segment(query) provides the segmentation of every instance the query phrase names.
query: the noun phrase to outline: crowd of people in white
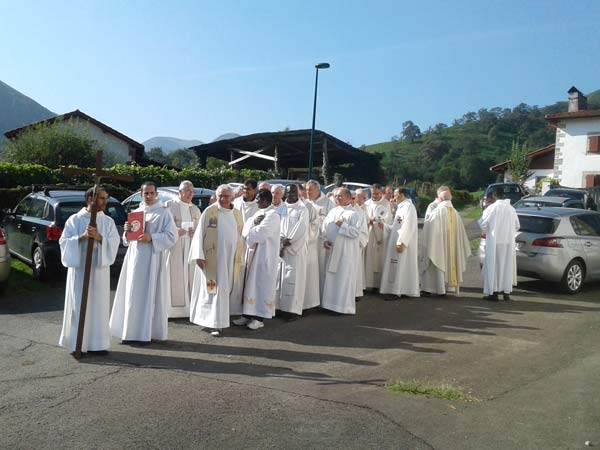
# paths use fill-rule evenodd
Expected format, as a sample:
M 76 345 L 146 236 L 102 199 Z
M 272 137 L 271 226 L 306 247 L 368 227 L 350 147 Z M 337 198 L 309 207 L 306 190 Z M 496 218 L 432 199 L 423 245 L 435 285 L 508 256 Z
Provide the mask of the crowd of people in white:
M 448 292 L 458 295 L 471 250 L 463 222 L 452 203 L 451 190 L 443 185 L 437 190 L 437 198 L 427 207 L 422 234 L 419 239 L 417 212 L 406 190 L 372 185 L 370 200 L 362 188 L 352 192 L 343 187 L 336 189 L 330 197 L 323 194 L 317 181 L 282 186 L 248 180 L 239 194 L 227 184 L 218 186 L 214 200 L 202 213 L 191 201 L 195 192 L 192 183 L 184 180 L 179 187 L 179 198 L 164 204 L 158 199 L 155 183 L 147 182 L 141 186 L 142 202 L 137 210 L 145 213 L 145 231 L 136 241 L 127 241 L 126 235 L 119 236 L 113 220 L 103 213 L 109 195 L 101 187 L 97 193 L 97 227 L 89 226 L 93 189 L 86 192 L 87 206 L 68 220 L 60 240 L 63 264 L 68 268 L 64 318 L 59 344 L 74 352 L 78 324 L 85 256 L 88 240 L 94 243 L 89 295 L 82 352 L 107 353 L 112 335 L 125 344 L 148 345 L 153 340 L 167 340 L 169 318 L 186 318 L 217 336 L 232 324 L 255 330 L 264 327 L 264 320 L 279 315 L 288 321 L 296 320 L 308 309 L 319 307 L 333 315 L 356 314 L 356 304 L 367 291 L 383 293 L 385 300 L 396 300 L 402 297 L 443 296 Z M 486 259 L 482 270 L 485 299 L 497 302 L 499 292 L 506 301 L 516 281 L 514 236 L 519 226 L 515 211 L 499 192 L 495 195 L 496 201 L 484 211 L 480 224 L 486 235 Z M 114 262 L 121 238 L 128 247 L 110 312 L 110 265 Z

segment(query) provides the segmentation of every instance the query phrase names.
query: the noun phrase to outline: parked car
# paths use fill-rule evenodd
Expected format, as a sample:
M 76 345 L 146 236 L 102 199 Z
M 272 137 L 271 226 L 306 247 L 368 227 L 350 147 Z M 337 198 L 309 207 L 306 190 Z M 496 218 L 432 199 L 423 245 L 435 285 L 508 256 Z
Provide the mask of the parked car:
M 506 183 L 495 183 L 491 184 L 487 187 L 481 200 L 481 206 L 484 210 L 491 202 L 491 196 L 493 192 L 499 189 L 502 189 L 504 193 L 506 199 L 510 199 L 510 203 L 514 204 L 526 195 L 523 189 L 519 184 L 515 183 Z
M 359 188 L 364 190 L 367 195 L 367 199 L 371 198 L 371 185 L 363 183 L 353 182 L 343 182 L 342 185 L 352 191 L 354 191 Z M 323 194 L 327 194 L 337 187 L 335 184 L 330 184 L 322 188 Z
M 194 196 L 192 199 L 192 203 L 199 207 L 201 213 L 207 207 L 209 206 L 211 196 L 215 194 L 215 191 L 204 188 L 194 187 Z M 158 199 L 164 203 L 170 200 L 178 198 L 178 187 L 169 187 L 157 187 L 158 195 Z M 127 213 L 136 209 L 139 205 L 141 201 L 141 194 L 139 191 L 124 199 L 122 205 Z
M 553 188 L 547 191 L 543 196 L 554 197 L 559 197 L 568 198 L 580 201 L 585 205 L 585 209 L 597 211 L 597 206 L 592 195 L 589 191 L 583 189 L 567 188 L 560 188 Z
M 567 197 L 534 196 L 527 196 L 524 197 L 513 205 L 515 209 L 529 208 L 554 207 L 563 207 L 570 208 L 585 209 L 583 201 L 579 199 L 575 199 Z
M 543 207 L 538 209 L 534 208 L 521 209 L 517 211 L 520 223 L 520 229 L 516 236 L 517 274 L 524 276 L 559 283 L 562 290 L 570 294 L 578 293 L 584 282 L 600 280 L 600 213 L 572 208 Z M 479 249 L 480 264 L 482 264 L 485 256 L 485 234 L 482 234 Z
M 286 186 L 292 184 L 303 184 L 306 182 L 304 181 L 298 180 L 278 179 L 269 179 L 259 182 L 258 185 L 262 182 L 264 182 L 268 183 L 272 186 L 275 184 L 279 184 L 285 187 Z
M 0 226 L 0 290 L 3 288 L 10 275 L 11 265 L 11 259 L 10 254 L 5 236 L 4 230 Z
M 29 193 L 14 209 L 5 210 L 2 222 L 6 235 L 6 239 L 10 253 L 32 267 L 34 277 L 38 279 L 46 279 L 63 271 L 60 254 L 59 240 L 64 226 L 68 218 L 79 211 L 85 204 L 85 191 L 59 190 L 53 190 L 45 189 L 44 191 Z M 122 234 L 126 215 L 122 206 L 116 199 L 109 197 L 106 208 L 105 213 L 113 218 L 120 234 Z M 126 250 L 121 244 L 114 266 L 119 267 L 122 263 Z

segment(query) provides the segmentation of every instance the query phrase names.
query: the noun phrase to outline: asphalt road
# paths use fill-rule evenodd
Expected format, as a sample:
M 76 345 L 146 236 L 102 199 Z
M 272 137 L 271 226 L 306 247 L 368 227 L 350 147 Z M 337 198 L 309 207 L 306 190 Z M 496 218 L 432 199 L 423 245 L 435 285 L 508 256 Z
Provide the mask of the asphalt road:
M 333 317 L 316 311 L 293 323 L 272 319 L 260 331 L 232 328 L 217 339 L 184 320 L 170 321 L 169 340 L 141 349 L 114 342 L 109 357 L 87 357 L 78 362 L 57 345 L 62 317 L 63 288 L 54 287 L 42 294 L 0 299 L 0 449 L 337 449 L 584 449 L 586 440 L 598 448 L 600 438 L 600 285 L 589 285 L 579 296 L 569 297 L 557 293 L 553 285 L 521 278 L 512 302 L 489 303 L 481 300 L 478 264 L 472 257 L 461 297 L 409 299 L 386 303 L 378 294 L 365 297 L 358 305 L 356 316 Z M 453 386 L 472 396 L 472 401 L 450 401 L 419 395 L 391 393 L 385 385 L 398 380 Z

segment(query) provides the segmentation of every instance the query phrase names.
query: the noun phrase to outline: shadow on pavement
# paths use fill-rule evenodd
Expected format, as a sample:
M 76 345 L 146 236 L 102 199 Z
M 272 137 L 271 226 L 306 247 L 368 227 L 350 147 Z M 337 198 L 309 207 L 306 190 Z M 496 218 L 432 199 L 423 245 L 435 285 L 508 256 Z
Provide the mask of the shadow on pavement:
M 239 362 L 223 362 L 203 359 L 175 357 L 143 353 L 138 353 L 115 351 L 111 351 L 108 357 L 85 357 L 81 359 L 81 363 L 88 364 L 110 366 L 133 367 L 168 370 L 178 370 L 203 374 L 211 374 L 220 375 L 227 374 L 269 378 L 283 378 L 301 380 L 318 381 L 322 384 L 360 384 L 379 385 L 386 380 L 379 379 L 356 381 L 348 381 L 334 378 L 324 373 L 296 371 L 290 368 Z

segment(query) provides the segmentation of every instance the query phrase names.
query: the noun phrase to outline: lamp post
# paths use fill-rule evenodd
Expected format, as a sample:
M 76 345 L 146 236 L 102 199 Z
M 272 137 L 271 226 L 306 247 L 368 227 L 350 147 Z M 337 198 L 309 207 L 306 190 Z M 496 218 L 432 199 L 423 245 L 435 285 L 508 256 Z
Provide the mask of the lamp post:
M 315 127 L 316 113 L 317 95 L 318 81 L 318 77 L 319 69 L 326 69 L 330 67 L 330 63 L 320 63 L 315 65 L 316 71 L 315 85 L 314 98 L 313 112 L 311 133 L 310 138 L 309 163 L 308 170 L 308 180 L 312 179 L 313 163 L 313 142 Z

